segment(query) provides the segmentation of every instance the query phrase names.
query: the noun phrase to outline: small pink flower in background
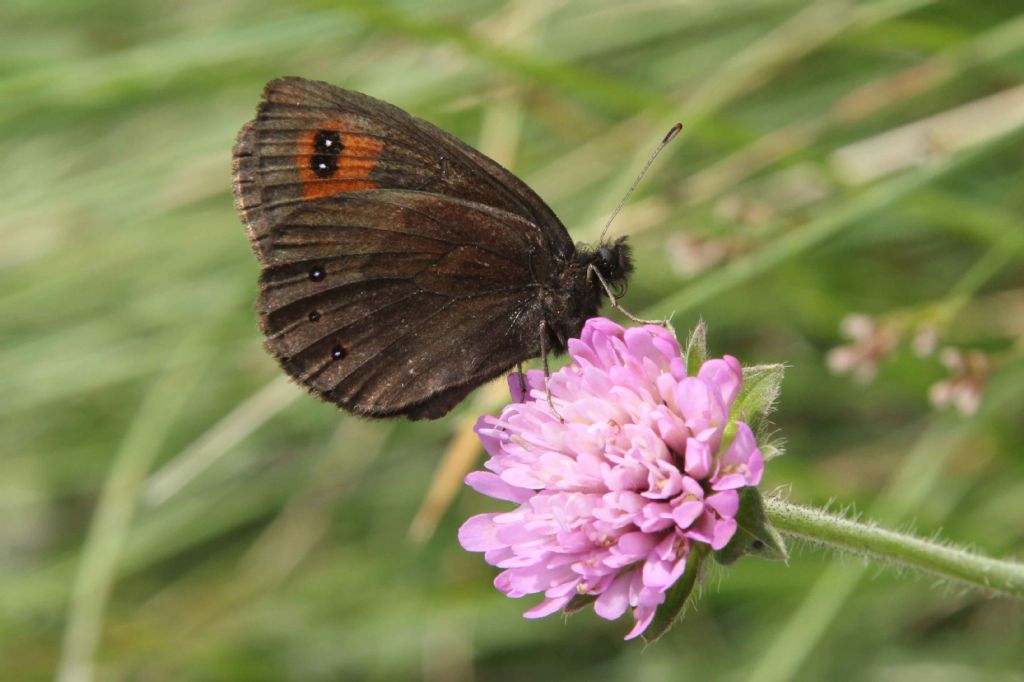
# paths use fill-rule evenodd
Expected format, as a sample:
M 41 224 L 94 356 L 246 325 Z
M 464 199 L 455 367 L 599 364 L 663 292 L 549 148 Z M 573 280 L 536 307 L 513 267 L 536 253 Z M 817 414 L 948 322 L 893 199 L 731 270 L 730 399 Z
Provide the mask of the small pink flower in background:
M 735 534 L 740 487 L 758 485 L 765 463 L 749 425 L 729 418 L 744 377 L 738 361 L 731 356 L 706 361 L 695 376 L 688 376 L 676 339 L 666 329 L 651 325 L 626 330 L 603 317 L 587 321 L 580 338 L 569 341 L 570 364 L 549 376 L 548 385 L 557 415 L 551 413 L 542 371 L 527 372 L 528 397 L 505 406 L 500 416 L 482 416 L 475 428 L 490 457 L 484 471 L 469 473 L 465 482 L 480 493 L 518 505 L 511 511 L 476 515 L 462 525 L 458 536 L 465 550 L 485 552 L 485 561 L 501 569 L 494 586 L 512 598 L 543 592 L 545 599 L 524 614 L 532 619 L 562 610 L 576 595 L 592 595 L 597 615 L 614 620 L 631 608 L 636 624 L 625 638 L 635 638 L 647 628 L 667 591 L 684 572 L 689 554 L 698 542 L 720 550 Z M 515 374 L 509 379 L 514 399 L 519 400 L 519 378 Z
M 826 364 L 834 374 L 850 374 L 860 383 L 868 383 L 876 376 L 879 363 L 890 355 L 900 341 L 900 333 L 892 326 L 881 324 L 873 318 L 865 314 L 856 313 L 845 316 L 840 323 L 840 332 L 851 340 L 850 344 L 833 348 L 826 357 Z
M 990 372 L 989 356 L 979 351 L 963 351 L 950 347 L 941 349 L 939 356 L 940 360 L 953 376 L 936 383 L 929 388 L 929 400 L 937 407 L 954 406 L 963 416 L 974 415 L 980 407 L 983 391 Z
M 936 323 L 924 323 L 917 328 L 914 333 L 911 340 L 911 349 L 916 356 L 924 358 L 932 356 L 936 351 L 941 338 L 941 329 Z

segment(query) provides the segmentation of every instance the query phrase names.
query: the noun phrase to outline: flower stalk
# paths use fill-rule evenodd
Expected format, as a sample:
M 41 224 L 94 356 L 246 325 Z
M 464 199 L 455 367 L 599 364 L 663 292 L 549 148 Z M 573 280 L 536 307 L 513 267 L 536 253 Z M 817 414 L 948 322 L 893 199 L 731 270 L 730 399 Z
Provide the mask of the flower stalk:
M 989 558 L 958 548 L 857 521 L 838 515 L 766 497 L 762 501 L 769 521 L 784 536 L 809 542 L 840 552 L 853 555 L 944 580 L 994 596 L 1024 599 L 1024 564 Z

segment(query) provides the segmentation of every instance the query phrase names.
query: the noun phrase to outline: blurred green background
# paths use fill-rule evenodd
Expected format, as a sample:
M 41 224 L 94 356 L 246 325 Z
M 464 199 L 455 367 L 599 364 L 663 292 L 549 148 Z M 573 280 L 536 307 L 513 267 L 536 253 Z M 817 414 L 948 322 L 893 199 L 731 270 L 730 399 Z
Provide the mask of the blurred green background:
M 288 385 L 262 347 L 253 312 L 257 267 L 230 197 L 230 152 L 237 129 L 252 116 L 264 81 L 284 74 L 323 79 L 386 99 L 445 128 L 509 166 L 547 199 L 579 241 L 591 241 L 656 142 L 676 119 L 686 124 L 612 229 L 632 236 L 639 266 L 625 304 L 650 315 L 670 314 L 681 334 L 704 317 L 713 353 L 789 365 L 776 422 L 789 452 L 769 465 L 764 486 L 800 502 L 844 508 L 997 556 L 1024 558 L 1024 9 L 1019 2 L 782 0 L 586 1 L 171 2 L 6 0 L 0 8 L 0 430 L 0 679 L 7 680 L 500 680 L 1023 680 L 1024 612 L 1019 604 L 992 600 L 796 546 L 789 565 L 750 560 L 708 578 L 698 607 L 655 647 L 621 641 L 629 622 L 606 622 L 588 612 L 531 623 L 519 615 L 535 600 L 509 601 L 490 586 L 495 570 L 459 548 L 455 532 L 465 517 L 494 506 L 457 485 L 466 466 L 480 466 L 466 423 L 499 405 L 500 391 L 483 390 L 443 421 L 360 422 Z

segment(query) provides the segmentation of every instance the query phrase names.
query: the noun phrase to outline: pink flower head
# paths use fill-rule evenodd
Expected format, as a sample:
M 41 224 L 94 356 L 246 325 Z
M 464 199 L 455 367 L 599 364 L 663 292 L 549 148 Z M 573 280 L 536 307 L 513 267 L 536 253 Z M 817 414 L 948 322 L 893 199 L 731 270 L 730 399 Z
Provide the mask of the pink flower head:
M 482 416 L 475 429 L 490 456 L 485 471 L 469 473 L 465 482 L 480 493 L 518 505 L 512 511 L 480 514 L 465 521 L 458 534 L 465 550 L 485 552 L 485 561 L 502 569 L 494 585 L 511 598 L 542 592 L 546 599 L 525 613 L 529 619 L 557 612 L 578 595 L 595 595 L 594 609 L 602 618 L 615 619 L 631 608 L 636 624 L 625 638 L 634 638 L 646 629 L 668 590 L 683 573 L 692 543 L 705 543 L 715 550 L 724 547 L 736 532 L 737 489 L 759 483 L 765 463 L 747 424 L 730 419 L 730 409 L 740 391 L 743 370 L 733 356 L 706 361 L 695 376 L 688 376 L 678 343 L 669 331 L 654 325 L 625 329 L 603 317 L 588 320 L 579 338 L 568 342 L 572 362 L 549 377 L 548 385 L 557 415 L 551 412 L 542 371 L 532 369 L 525 377 L 529 396 L 505 406 L 500 416 Z M 519 375 L 509 380 L 514 397 L 519 393 Z

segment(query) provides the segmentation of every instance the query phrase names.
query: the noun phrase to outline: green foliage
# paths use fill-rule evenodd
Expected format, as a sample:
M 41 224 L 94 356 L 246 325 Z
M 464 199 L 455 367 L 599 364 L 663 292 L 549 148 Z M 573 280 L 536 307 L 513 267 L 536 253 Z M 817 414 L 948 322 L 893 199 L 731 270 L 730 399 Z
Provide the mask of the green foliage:
M 638 267 L 623 306 L 648 318 L 668 316 L 681 331 L 707 320 L 712 357 L 730 353 L 746 365 L 786 364 L 786 389 L 771 418 L 789 453 L 768 463 L 763 490 L 787 485 L 792 502 L 854 504 L 894 527 L 904 523 L 997 556 L 1020 555 L 1024 510 L 1024 343 L 1024 203 L 1020 106 L 985 104 L 987 96 L 1017 92 L 1024 74 L 1024 19 L 1019 2 L 727 0 L 680 3 L 317 1 L 303 3 L 16 0 L 0 5 L 0 192 L 0 437 L 0 679 L 32 682 L 91 668 L 99 679 L 192 680 L 588 679 L 865 680 L 892 678 L 1007 679 L 1024 667 L 1020 606 L 942 591 L 886 573 L 870 581 L 809 551 L 782 562 L 740 561 L 703 582 L 699 602 L 654 648 L 621 641 L 629 620 L 609 624 L 585 610 L 567 621 L 521 619 L 532 600 L 508 601 L 490 586 L 496 571 L 457 546 L 460 521 L 493 506 L 476 494 L 461 493 L 426 540 L 411 540 L 410 527 L 454 430 L 487 406 L 472 398 L 442 423 L 376 423 L 349 418 L 285 383 L 263 349 L 252 309 L 258 270 L 230 197 L 230 149 L 267 79 L 288 74 L 324 79 L 392 101 L 493 154 L 527 180 L 582 241 L 592 241 L 651 149 L 677 119 L 685 124 L 611 229 L 630 234 Z M 990 365 L 980 410 L 973 418 L 931 406 L 928 388 L 950 376 L 938 355 L 911 351 L 927 322 L 942 346 L 984 351 Z M 838 325 L 852 311 L 871 314 L 899 337 L 866 385 L 827 370 L 828 350 L 848 343 Z

